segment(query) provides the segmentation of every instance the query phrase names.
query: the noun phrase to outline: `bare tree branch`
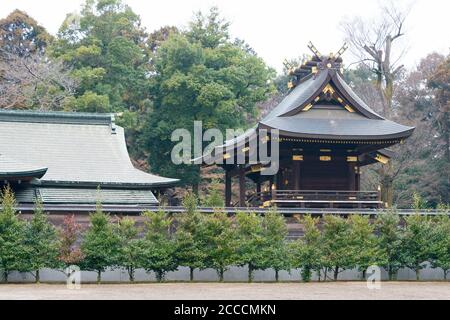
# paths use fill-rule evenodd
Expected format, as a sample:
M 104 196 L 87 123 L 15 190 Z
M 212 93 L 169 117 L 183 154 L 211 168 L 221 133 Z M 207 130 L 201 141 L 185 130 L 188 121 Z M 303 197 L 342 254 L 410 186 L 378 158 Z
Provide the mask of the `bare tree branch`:
M 70 71 L 59 61 L 49 60 L 43 56 L 38 54 L 23 57 L 0 51 L 0 108 L 27 108 L 52 109 L 62 109 L 65 100 L 74 94 L 78 86 L 78 82 L 70 76 Z

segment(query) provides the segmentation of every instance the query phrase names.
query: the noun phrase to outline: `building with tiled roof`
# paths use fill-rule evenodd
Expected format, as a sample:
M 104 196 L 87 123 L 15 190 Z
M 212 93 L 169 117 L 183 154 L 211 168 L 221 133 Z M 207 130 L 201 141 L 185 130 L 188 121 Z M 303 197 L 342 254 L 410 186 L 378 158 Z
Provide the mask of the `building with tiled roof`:
M 19 204 L 32 204 L 37 198 L 45 205 L 71 206 L 72 210 L 79 205 L 93 205 L 99 200 L 105 205 L 120 207 L 121 205 L 146 207 L 159 204 L 153 192 L 159 192 L 176 184 L 178 180 L 150 174 L 137 169 L 133 166 L 128 154 L 123 128 L 115 124 L 113 114 L 99 114 L 55 112 L 19 111 L 0 110 L 0 178 L 1 184 L 9 183 L 13 187 Z

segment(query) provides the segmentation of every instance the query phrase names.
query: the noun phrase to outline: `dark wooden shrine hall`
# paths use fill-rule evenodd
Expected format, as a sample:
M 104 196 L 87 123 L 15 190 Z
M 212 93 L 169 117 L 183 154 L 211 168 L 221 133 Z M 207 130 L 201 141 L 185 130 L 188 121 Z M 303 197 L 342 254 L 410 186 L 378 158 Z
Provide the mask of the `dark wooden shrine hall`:
M 398 143 L 403 143 L 413 132 L 414 128 L 405 126 L 389 120 L 373 111 L 350 87 L 343 79 L 341 67 L 342 61 L 341 55 L 345 50 L 345 46 L 335 55 L 323 56 L 310 43 L 309 48 L 314 52 L 314 57 L 289 71 L 293 79 L 289 84 L 290 90 L 283 100 L 265 117 L 255 126 L 242 135 L 215 148 L 213 152 L 201 158 L 206 164 L 213 161 L 225 169 L 225 206 L 250 206 L 323 207 L 364 208 L 377 208 L 383 205 L 380 190 L 361 190 L 360 175 L 361 167 L 379 162 L 386 165 L 394 154 L 386 148 Z M 265 142 L 269 145 L 276 141 L 279 145 L 279 171 L 272 175 L 263 174 L 268 165 L 257 156 L 254 162 L 254 154 L 259 155 L 259 149 Z M 232 203 L 231 180 L 236 175 L 239 179 L 240 192 L 238 202 Z M 253 180 L 257 186 L 254 191 L 246 190 L 245 178 Z M 268 136 L 261 137 L 262 128 L 268 132 Z M 278 137 L 273 135 L 275 128 L 279 133 Z M 238 157 L 246 159 L 239 163 Z

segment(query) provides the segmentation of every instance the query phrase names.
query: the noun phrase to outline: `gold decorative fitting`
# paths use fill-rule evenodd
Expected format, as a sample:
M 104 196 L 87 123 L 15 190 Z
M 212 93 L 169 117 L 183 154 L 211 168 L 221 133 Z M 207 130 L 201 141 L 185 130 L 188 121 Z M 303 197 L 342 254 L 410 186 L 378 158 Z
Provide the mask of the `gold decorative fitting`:
M 266 201 L 263 203 L 263 207 L 270 207 L 271 205 L 271 201 Z
M 331 156 L 320 156 L 320 161 L 331 161 L 332 160 Z
M 262 167 L 262 165 L 260 164 L 256 165 L 251 166 L 251 172 L 257 172 L 261 171 Z
M 332 66 L 331 62 L 330 64 L 329 62 L 327 65 L 328 68 L 331 68 Z
M 346 110 L 352 113 L 356 111 L 352 110 L 354 109 L 352 108 L 348 105 L 346 105 L 344 106 Z
M 224 159 L 228 159 L 232 157 L 231 156 L 229 153 L 225 153 L 223 156 Z
M 317 102 L 320 100 L 320 96 L 317 96 L 314 101 Z
M 291 89 L 295 86 L 294 85 L 292 81 L 289 81 L 287 86 L 288 86 L 289 89 Z
M 343 103 L 343 99 L 339 97 L 337 97 L 338 102 Z
M 302 111 L 307 111 L 311 109 L 313 105 L 311 104 L 309 104 L 305 106 Z
M 246 152 L 250 150 L 250 147 L 246 147 L 242 149 L 242 152 Z
M 380 154 L 377 154 L 375 158 L 375 160 L 376 160 L 381 163 L 383 164 L 387 164 L 389 162 L 389 158 L 386 157 Z
M 332 95 L 335 91 L 331 85 L 329 84 L 327 84 L 323 90 L 323 94 L 324 92 L 325 94 L 329 92 L 330 92 Z
M 293 155 L 292 158 L 293 161 L 302 161 L 304 160 L 303 155 Z
M 311 72 L 314 74 L 316 74 L 318 71 L 317 67 L 313 66 L 311 69 Z
M 358 161 L 358 157 L 356 156 L 347 156 L 347 162 L 356 162 Z

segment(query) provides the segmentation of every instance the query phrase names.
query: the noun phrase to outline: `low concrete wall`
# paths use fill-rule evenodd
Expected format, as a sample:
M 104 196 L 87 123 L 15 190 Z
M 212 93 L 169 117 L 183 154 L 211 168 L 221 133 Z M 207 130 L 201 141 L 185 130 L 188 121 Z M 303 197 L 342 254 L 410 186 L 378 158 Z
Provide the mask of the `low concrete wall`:
M 248 271 L 247 267 L 231 267 L 224 273 L 224 282 L 246 282 L 248 278 Z M 129 282 L 128 273 L 122 269 L 110 269 L 102 274 L 102 282 Z M 61 271 L 49 269 L 42 269 L 40 273 L 41 278 L 41 282 L 66 282 L 66 275 Z M 443 280 L 444 274 L 442 269 L 433 269 L 428 266 L 420 271 L 420 280 L 427 281 L 436 281 Z M 220 279 L 214 269 L 207 269 L 205 270 L 195 270 L 194 275 L 194 280 L 201 282 L 216 282 Z M 189 281 L 189 268 L 184 267 L 180 267 L 177 271 L 166 273 L 166 281 Z M 254 282 L 275 282 L 275 272 L 271 269 L 266 270 L 258 270 L 254 272 Z M 290 272 L 284 271 L 280 271 L 279 276 L 280 281 L 301 281 L 300 269 L 294 269 Z M 13 272 L 9 277 L 9 282 L 17 282 L 21 283 L 34 282 L 34 277 L 28 273 L 23 273 Z M 153 272 L 149 273 L 142 269 L 138 269 L 135 274 L 135 281 L 140 282 L 155 282 L 156 278 Z M 345 270 L 339 274 L 339 280 L 349 281 L 362 279 L 362 274 L 356 270 Z M 407 268 L 399 270 L 397 280 L 401 281 L 416 280 L 416 276 L 414 271 Z M 81 283 L 95 283 L 97 275 L 95 272 L 85 271 L 81 271 Z M 382 269 L 382 280 L 388 280 L 387 273 Z M 317 275 L 313 274 L 312 280 L 317 282 Z M 331 272 L 327 275 L 331 280 L 333 276 Z

